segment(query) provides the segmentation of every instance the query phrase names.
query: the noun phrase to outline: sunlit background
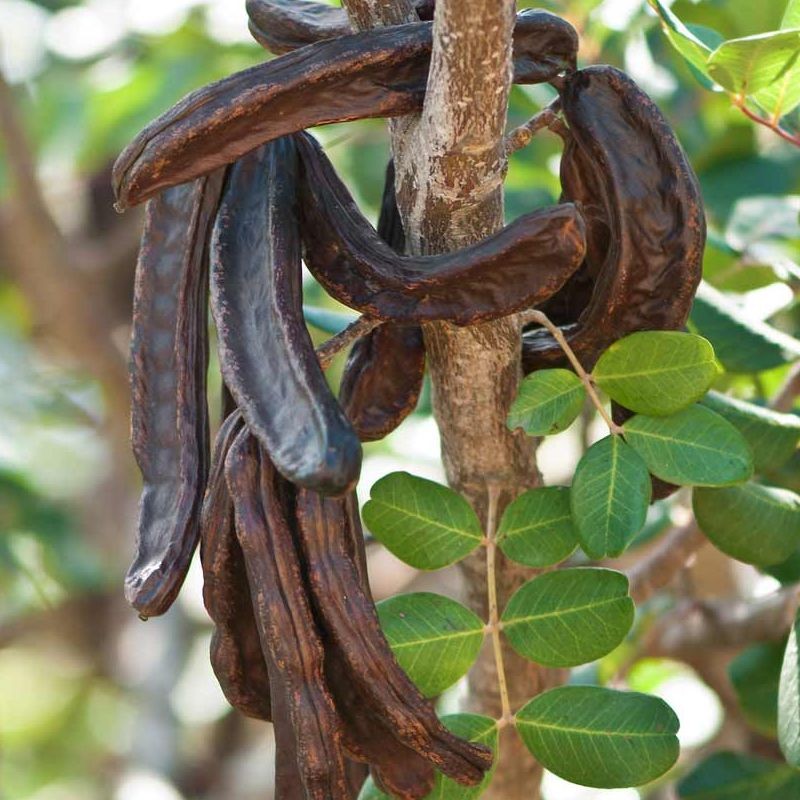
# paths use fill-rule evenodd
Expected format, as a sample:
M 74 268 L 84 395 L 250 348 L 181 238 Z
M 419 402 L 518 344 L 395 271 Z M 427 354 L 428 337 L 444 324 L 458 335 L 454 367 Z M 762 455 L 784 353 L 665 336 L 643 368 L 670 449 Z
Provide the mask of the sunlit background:
M 143 624 L 122 600 L 121 581 L 134 544 L 137 477 L 127 446 L 125 354 L 140 210 L 118 216 L 112 211 L 108 169 L 118 151 L 140 127 L 191 89 L 267 57 L 248 35 L 243 0 L 0 0 L 0 67 L 11 90 L 0 95 L 0 112 L 22 136 L 0 141 L 0 530 L 0 796 L 17 800 L 178 800 L 184 798 L 243 800 L 271 798 L 272 741 L 269 726 L 246 720 L 229 709 L 208 666 L 209 622 L 202 605 L 200 572 L 195 567 L 171 613 Z M 800 153 L 730 109 L 726 98 L 703 90 L 665 40 L 643 0 L 567 0 L 540 4 L 567 16 L 581 32 L 584 63 L 611 63 L 627 70 L 663 107 L 699 173 L 716 242 L 709 250 L 707 271 L 736 283 L 737 265 L 724 244 L 736 235 L 774 260 L 773 228 L 797 223 Z M 689 668 L 667 660 L 641 659 L 626 671 L 626 685 L 667 698 L 680 717 L 685 762 L 720 734 L 722 702 Z M 374 220 L 389 146 L 382 121 L 325 127 L 317 133 L 363 207 Z M 418 411 L 384 442 L 368 446 L 360 490 L 363 500 L 374 480 L 397 468 L 442 480 L 437 433 L 427 392 Z M 558 198 L 559 140 L 544 134 L 513 158 L 506 183 L 509 218 Z M 775 28 L 783 7 L 781 0 L 681 2 L 673 6 L 684 17 L 739 36 Z M 457 574 L 420 576 L 371 544 L 371 572 L 377 597 L 423 587 L 461 591 Z M 550 484 L 567 481 L 583 447 L 598 435 L 589 417 L 576 429 L 548 440 L 540 451 L 542 471 Z M 792 293 L 782 281 L 760 281 L 745 298 L 749 313 L 792 323 Z M 546 800 L 629 800 L 670 797 L 660 789 L 601 791 L 578 788 L 546 775 Z M 19 211 L 8 158 L 32 160 L 45 204 Z M 546 87 L 513 89 L 510 126 L 523 122 L 553 96 Z M 575 680 L 610 679 L 627 655 L 620 651 L 576 675 Z M 734 579 L 751 594 L 770 590 L 769 581 L 742 567 Z M 334 308 L 316 285 L 306 284 L 306 303 Z M 216 365 L 210 371 L 213 412 L 218 416 Z M 800 232 L 794 232 L 795 251 L 779 254 L 793 264 Z M 457 703 L 457 687 L 444 705 Z M 779 373 L 764 378 L 776 386 Z

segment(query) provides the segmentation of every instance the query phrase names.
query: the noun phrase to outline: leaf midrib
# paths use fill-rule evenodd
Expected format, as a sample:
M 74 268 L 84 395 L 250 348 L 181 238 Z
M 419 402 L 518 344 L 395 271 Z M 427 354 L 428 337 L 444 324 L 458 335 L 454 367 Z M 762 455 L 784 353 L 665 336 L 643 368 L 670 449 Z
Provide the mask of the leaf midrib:
M 628 595 L 624 594 L 617 597 L 605 599 L 599 602 L 586 604 L 579 606 L 570 607 L 565 609 L 551 611 L 533 615 L 528 615 L 524 617 L 514 617 L 507 621 L 503 619 L 503 627 L 507 629 L 518 625 L 541 619 L 563 616 L 563 615 L 598 608 L 615 603 L 625 599 Z

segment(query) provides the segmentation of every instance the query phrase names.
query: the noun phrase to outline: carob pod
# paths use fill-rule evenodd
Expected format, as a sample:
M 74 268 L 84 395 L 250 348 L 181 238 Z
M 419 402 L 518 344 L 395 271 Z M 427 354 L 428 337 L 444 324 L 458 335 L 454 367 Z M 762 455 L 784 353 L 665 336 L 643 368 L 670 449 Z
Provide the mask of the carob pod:
M 262 652 L 244 560 L 235 530 L 233 504 L 225 478 L 225 459 L 233 441 L 243 428 L 243 419 L 237 409 L 226 418 L 216 437 L 207 490 L 202 510 L 200 552 L 203 575 L 203 597 L 205 606 L 215 626 L 211 643 L 211 664 L 222 690 L 230 704 L 247 716 L 269 721 L 271 717 L 269 676 Z
M 199 519 L 208 468 L 209 455 L 206 377 L 208 358 L 207 319 L 208 255 L 207 242 L 220 197 L 224 171 L 219 171 L 190 183 L 170 189 L 148 203 L 142 241 L 136 269 L 130 359 L 132 405 L 131 428 L 133 452 L 143 478 L 135 558 L 125 578 L 125 596 L 144 618 L 161 614 L 171 606 L 185 578 L 199 535 Z
M 339 498 L 329 499 L 309 490 L 299 489 L 296 496 L 297 531 L 305 558 L 307 576 L 315 608 L 326 633 L 338 646 L 350 677 L 362 694 L 366 707 L 384 721 L 398 740 L 422 756 L 455 781 L 467 785 L 477 784 L 491 766 L 492 756 L 488 749 L 458 739 L 441 724 L 432 707 L 399 666 L 381 630 L 374 605 L 362 588 L 357 567 L 351 555 L 343 503 Z
M 297 793 L 281 785 L 281 773 L 291 784 L 295 765 L 299 770 L 307 800 L 345 800 L 349 797 L 342 746 L 341 724 L 324 678 L 324 653 L 303 583 L 301 567 L 286 512 L 285 484 L 261 450 L 256 439 L 245 429 L 237 435 L 224 462 L 228 485 L 234 504 L 237 535 L 243 552 L 263 651 L 269 667 L 273 714 L 276 724 L 278 785 L 276 796 L 293 800 Z M 287 720 L 291 725 L 292 737 L 287 740 Z
M 706 226 L 699 184 L 671 128 L 653 102 L 623 73 L 609 66 L 596 66 L 567 76 L 561 94 L 564 115 L 571 131 L 572 144 L 567 147 L 562 174 L 565 197 L 587 206 L 587 251 L 585 271 L 595 281 L 591 297 L 575 323 L 562 329 L 584 367 L 590 370 L 601 353 L 615 341 L 632 332 L 643 330 L 675 330 L 684 327 L 701 273 Z M 525 372 L 564 363 L 565 357 L 556 340 L 544 329 L 525 332 L 523 339 L 523 367 Z
M 316 42 L 348 35 L 353 32 L 345 9 L 310 0 L 247 0 L 246 8 L 249 19 L 249 28 L 254 39 L 266 49 L 275 54 L 282 54 Z M 434 0 L 414 0 L 414 5 L 420 19 L 429 20 L 433 18 Z
M 369 763 L 375 784 L 386 793 L 403 800 L 418 800 L 427 796 L 432 791 L 435 781 L 434 767 L 420 755 L 400 742 L 382 718 L 368 709 L 361 692 L 349 676 L 347 666 L 336 641 L 327 636 L 325 643 L 326 649 L 326 675 L 338 710 L 343 719 L 346 747 L 361 759 Z M 344 521 L 345 545 L 357 571 L 361 589 L 368 600 L 373 601 L 368 578 L 364 533 L 361 524 L 356 493 L 351 493 L 338 501 Z
M 432 22 L 420 22 L 368 31 L 312 44 L 194 91 L 143 129 L 118 157 L 113 170 L 113 183 L 119 210 L 139 203 L 167 187 L 179 184 L 232 162 L 260 145 L 287 134 L 318 125 L 372 117 L 391 117 L 419 111 L 424 100 L 432 43 Z M 515 31 L 514 78 L 517 83 L 546 82 L 574 66 L 578 36 L 568 22 L 544 11 L 526 11 L 518 14 Z
M 218 332 L 220 360 L 223 376 L 252 433 L 261 441 L 278 470 L 290 481 L 327 493 L 343 493 L 354 485 L 360 471 L 361 447 L 357 436 L 329 388 L 319 363 L 302 314 L 302 273 L 295 193 L 297 162 L 294 141 L 287 136 L 256 149 L 231 167 L 212 235 L 211 252 L 211 287 L 212 309 Z
M 416 407 L 424 380 L 425 352 L 422 330 L 419 326 L 385 323 L 356 341 L 349 353 L 340 384 L 339 401 L 362 441 L 373 441 L 383 438 L 396 428 Z M 405 246 L 405 234 L 396 201 L 394 164 L 391 160 L 387 167 L 377 233 L 396 253 L 403 253 Z
M 304 261 L 311 272 L 335 299 L 368 315 L 396 322 L 447 320 L 458 325 L 469 325 L 503 316 L 537 304 L 556 293 L 581 264 L 585 251 L 585 224 L 575 204 L 558 205 L 527 214 L 477 244 L 452 253 L 433 256 L 398 256 L 379 236 L 361 212 L 318 143 L 306 133 L 294 135 L 301 161 L 300 194 Z

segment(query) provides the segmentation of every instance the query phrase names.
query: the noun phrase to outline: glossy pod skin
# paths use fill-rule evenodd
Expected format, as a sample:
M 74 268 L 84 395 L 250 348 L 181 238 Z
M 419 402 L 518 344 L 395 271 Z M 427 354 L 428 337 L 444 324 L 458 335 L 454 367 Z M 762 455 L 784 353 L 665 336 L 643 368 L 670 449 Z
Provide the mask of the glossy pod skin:
M 304 261 L 309 269 L 333 298 L 361 312 L 382 319 L 403 323 L 444 320 L 460 325 L 470 325 L 503 316 L 535 305 L 554 295 L 581 264 L 585 251 L 585 227 L 583 217 L 574 204 L 562 204 L 528 214 L 477 244 L 452 253 L 423 257 L 398 256 L 379 236 L 362 214 L 317 142 L 306 133 L 294 135 L 300 157 L 300 197 Z
M 143 478 L 135 558 L 125 578 L 125 596 L 143 617 L 161 615 L 171 606 L 184 580 L 199 537 L 199 519 L 209 462 L 208 417 L 206 394 L 206 372 L 208 360 L 207 317 L 208 258 L 207 241 L 220 196 L 224 173 L 219 171 L 191 183 L 168 190 L 148 204 L 142 241 L 136 271 L 130 361 L 132 403 L 131 430 L 133 452 Z
M 268 141 L 313 126 L 362 118 L 399 116 L 420 110 L 424 98 L 432 44 L 432 22 L 420 22 L 368 31 L 312 44 L 192 92 L 142 130 L 115 161 L 113 183 L 119 210 L 139 203 L 170 186 L 183 183 L 233 161 Z M 574 65 L 578 36 L 569 24 L 546 11 L 520 12 L 515 29 L 514 76 L 516 83 L 546 82 Z
M 339 401 L 362 441 L 380 440 L 394 430 L 416 407 L 423 384 L 425 365 L 425 350 L 421 326 L 385 323 L 358 340 L 351 349 L 344 370 L 339 391 Z M 405 246 L 405 236 L 396 201 L 393 162 L 389 161 L 386 173 L 383 195 L 377 230 L 378 236 L 397 253 L 402 253 Z
M 273 712 L 278 740 L 276 796 L 293 800 L 302 796 L 308 800 L 349 800 L 340 720 L 327 687 L 324 675 L 324 652 L 304 587 L 301 567 L 286 512 L 285 483 L 261 451 L 257 441 L 247 430 L 242 430 L 230 447 L 225 464 L 228 485 L 234 504 L 237 536 L 244 556 L 262 648 L 269 669 Z M 298 772 L 305 794 L 299 794 L 297 782 Z
M 641 330 L 676 330 L 684 326 L 701 273 L 706 228 L 701 195 L 696 177 L 666 120 L 648 97 L 624 73 L 605 65 L 578 71 L 566 79 L 562 92 L 562 107 L 573 141 L 565 153 L 562 181 L 565 197 L 585 205 L 588 227 L 586 264 L 576 280 L 592 279 L 593 289 L 587 304 L 574 324 L 564 326 L 564 333 L 584 367 L 591 369 L 602 350 L 627 334 Z M 523 371 L 564 364 L 564 355 L 554 338 L 544 330 L 527 331 L 523 338 Z
M 264 48 L 275 54 L 282 54 L 316 42 L 348 35 L 353 32 L 345 10 L 312 0 L 247 0 L 246 6 L 251 34 Z M 414 5 L 420 20 L 430 20 L 433 16 L 434 3 L 430 0 L 415 0 Z
M 225 459 L 233 441 L 243 428 L 241 413 L 235 411 L 228 416 L 217 434 L 202 514 L 200 551 L 203 574 L 203 598 L 206 609 L 215 626 L 211 643 L 211 664 L 223 692 L 232 706 L 247 716 L 269 721 L 271 717 L 269 676 L 262 652 L 245 565 L 235 529 L 233 504 L 225 477 Z
M 211 239 L 211 287 L 212 309 L 218 332 L 221 369 L 226 382 L 251 431 L 264 446 L 278 470 L 291 482 L 327 493 L 344 493 L 354 485 L 360 471 L 361 453 L 360 441 L 326 383 L 302 314 L 302 280 L 298 226 L 295 210 L 296 160 L 293 140 L 284 138 L 268 144 L 239 160 L 230 170 Z
M 305 561 L 307 578 L 315 609 L 327 636 L 336 643 L 350 678 L 360 692 L 368 709 L 386 723 L 396 738 L 457 782 L 467 785 L 477 784 L 491 766 L 492 756 L 488 749 L 460 740 L 444 728 L 429 703 L 399 666 L 381 630 L 374 604 L 362 589 L 358 568 L 351 554 L 345 506 L 340 499 L 324 497 L 312 491 L 299 489 L 296 498 L 296 527 Z

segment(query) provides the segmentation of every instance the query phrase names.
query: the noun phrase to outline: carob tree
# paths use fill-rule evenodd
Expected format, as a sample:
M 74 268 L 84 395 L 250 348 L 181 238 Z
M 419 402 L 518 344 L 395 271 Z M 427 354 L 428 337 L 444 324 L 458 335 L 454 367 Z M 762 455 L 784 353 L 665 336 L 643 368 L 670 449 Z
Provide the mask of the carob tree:
M 606 787 L 639 785 L 663 775 L 677 759 L 677 720 L 666 704 L 652 697 L 591 686 L 557 687 L 561 669 L 594 660 L 618 646 L 632 626 L 633 606 L 625 576 L 609 569 L 562 566 L 578 545 L 594 560 L 618 557 L 644 525 L 653 480 L 712 488 L 745 481 L 754 467 L 744 439 L 714 409 L 696 405 L 714 377 L 713 353 L 705 340 L 682 332 L 700 276 L 706 226 L 697 181 L 666 120 L 629 77 L 608 66 L 577 68 L 578 37 L 568 23 L 542 10 L 513 14 L 513 3 L 449 2 L 431 3 L 346 1 L 345 11 L 302 0 L 248 0 L 252 33 L 279 57 L 194 92 L 144 129 L 120 156 L 113 174 L 119 208 L 149 201 L 136 282 L 131 366 L 134 450 L 144 478 L 136 558 L 126 581 L 127 597 L 143 617 L 166 612 L 179 590 L 199 540 L 206 606 L 214 624 L 212 666 L 230 703 L 246 715 L 274 722 L 277 742 L 276 796 L 284 800 L 314 798 L 462 796 L 533 797 L 539 790 L 529 761 L 506 758 L 489 786 L 498 754 L 525 746 L 544 766 L 574 782 Z M 398 598 L 377 610 L 370 595 L 360 515 L 354 492 L 361 464 L 361 441 L 378 440 L 397 427 L 416 404 L 428 356 L 448 478 L 462 494 L 398 472 L 379 481 L 364 511 L 369 530 L 400 557 L 420 568 L 433 569 L 465 559 L 474 613 L 436 596 Z M 519 83 L 550 82 L 559 92 L 545 119 L 564 139 L 561 202 L 501 226 L 505 107 L 511 77 Z M 304 131 L 308 126 L 369 117 L 393 117 L 394 164 L 388 166 L 378 231 L 364 218 L 317 141 Z M 562 430 L 574 420 L 588 395 L 611 433 L 588 450 L 570 488 L 539 487 L 531 438 Z M 302 261 L 330 295 L 363 315 L 322 353 L 315 351 L 302 314 Z M 205 391 L 208 293 L 228 402 L 211 454 Z M 468 671 L 485 636 L 492 642 L 473 675 L 473 713 L 440 720 L 430 698 Z M 424 643 L 403 659 L 416 619 L 434 628 L 445 607 L 451 615 L 441 636 L 447 680 L 431 682 Z M 353 343 L 337 399 L 323 375 L 331 350 Z M 699 465 L 669 447 L 681 438 L 717 454 Z M 482 118 L 456 99 L 470 81 Z M 455 655 L 446 648 L 453 635 L 471 641 Z M 599 399 L 598 387 L 616 404 L 614 420 Z M 494 80 L 474 83 L 476 63 Z

